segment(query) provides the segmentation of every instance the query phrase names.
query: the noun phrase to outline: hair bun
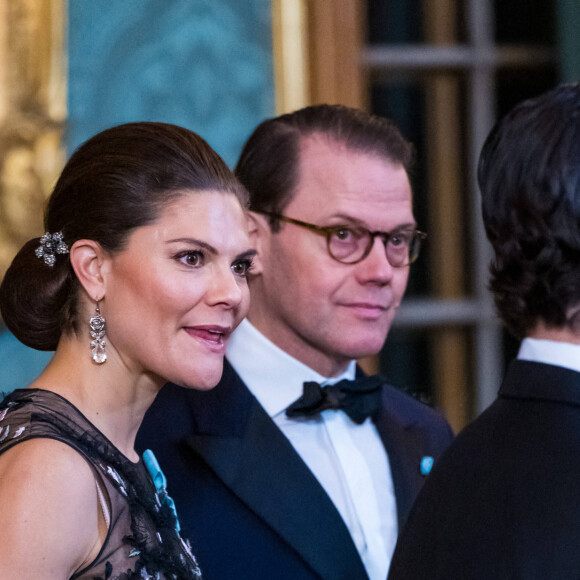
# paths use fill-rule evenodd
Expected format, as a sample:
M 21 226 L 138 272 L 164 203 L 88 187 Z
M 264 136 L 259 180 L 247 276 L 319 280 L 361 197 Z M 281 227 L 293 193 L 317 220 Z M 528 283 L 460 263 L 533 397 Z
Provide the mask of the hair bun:
M 59 256 L 54 266 L 49 266 L 34 253 L 40 245 L 40 238 L 34 238 L 25 244 L 14 258 L 0 286 L 0 311 L 7 327 L 22 343 L 37 350 L 48 351 L 55 350 L 61 335 L 61 320 L 63 307 L 71 290 L 70 262 L 63 256 Z

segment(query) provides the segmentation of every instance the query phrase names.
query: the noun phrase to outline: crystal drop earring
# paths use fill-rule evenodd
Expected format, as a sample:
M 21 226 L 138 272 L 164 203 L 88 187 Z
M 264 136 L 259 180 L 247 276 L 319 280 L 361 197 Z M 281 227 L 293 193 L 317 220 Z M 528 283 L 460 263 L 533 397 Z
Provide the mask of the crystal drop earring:
M 95 363 L 100 364 L 106 362 L 107 358 L 105 349 L 106 343 L 104 339 L 105 333 L 105 320 L 100 313 L 99 303 L 97 300 L 96 304 L 95 315 L 89 319 L 89 323 L 90 335 L 92 339 L 90 343 L 90 347 L 92 350 L 92 358 Z

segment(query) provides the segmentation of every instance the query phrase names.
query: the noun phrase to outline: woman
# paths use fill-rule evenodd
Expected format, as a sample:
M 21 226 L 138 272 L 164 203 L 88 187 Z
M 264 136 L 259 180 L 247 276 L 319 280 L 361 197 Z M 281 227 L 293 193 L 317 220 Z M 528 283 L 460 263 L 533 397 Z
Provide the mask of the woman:
M 229 335 L 248 310 L 249 296 L 246 279 L 254 252 L 249 247 L 245 216 L 246 194 L 216 153 L 199 137 L 186 129 L 161 123 L 132 123 L 105 130 L 82 145 L 69 160 L 50 197 L 45 218 L 46 235 L 27 243 L 13 261 L 0 287 L 0 309 L 6 325 L 23 343 L 36 349 L 57 351 L 48 366 L 29 387 L 10 394 L 0 406 L 0 507 L 2 534 L 0 545 L 0 579 L 187 579 L 199 577 L 199 569 L 186 544 L 180 539 L 170 502 L 165 493 L 162 474 L 153 472 L 154 481 L 134 450 L 134 438 L 146 410 L 166 380 L 195 389 L 212 389 L 221 377 L 224 351 Z

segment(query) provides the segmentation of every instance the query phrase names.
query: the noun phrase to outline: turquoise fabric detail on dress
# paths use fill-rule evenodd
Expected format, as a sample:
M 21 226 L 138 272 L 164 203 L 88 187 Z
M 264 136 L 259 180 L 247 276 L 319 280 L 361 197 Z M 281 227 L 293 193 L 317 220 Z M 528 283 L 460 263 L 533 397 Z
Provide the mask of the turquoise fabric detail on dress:
M 175 517 L 175 529 L 179 534 L 180 526 L 174 501 L 167 493 L 167 481 L 166 477 L 162 471 L 156 458 L 153 452 L 148 449 L 143 452 L 143 460 L 153 480 L 159 498 L 161 502 L 169 506 Z

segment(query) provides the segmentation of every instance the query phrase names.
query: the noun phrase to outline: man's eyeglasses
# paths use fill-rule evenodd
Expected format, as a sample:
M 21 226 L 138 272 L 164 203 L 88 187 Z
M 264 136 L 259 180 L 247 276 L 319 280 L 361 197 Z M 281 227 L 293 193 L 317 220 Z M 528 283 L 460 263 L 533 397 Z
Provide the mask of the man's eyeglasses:
M 336 261 L 347 264 L 355 264 L 365 259 L 371 251 L 376 237 L 381 237 L 384 245 L 387 259 L 391 266 L 398 268 L 408 266 L 416 260 L 419 254 L 422 240 L 428 235 L 416 229 L 402 229 L 391 232 L 371 231 L 363 227 L 354 225 L 320 226 L 270 212 L 257 212 L 279 221 L 294 224 L 326 237 L 328 254 Z

